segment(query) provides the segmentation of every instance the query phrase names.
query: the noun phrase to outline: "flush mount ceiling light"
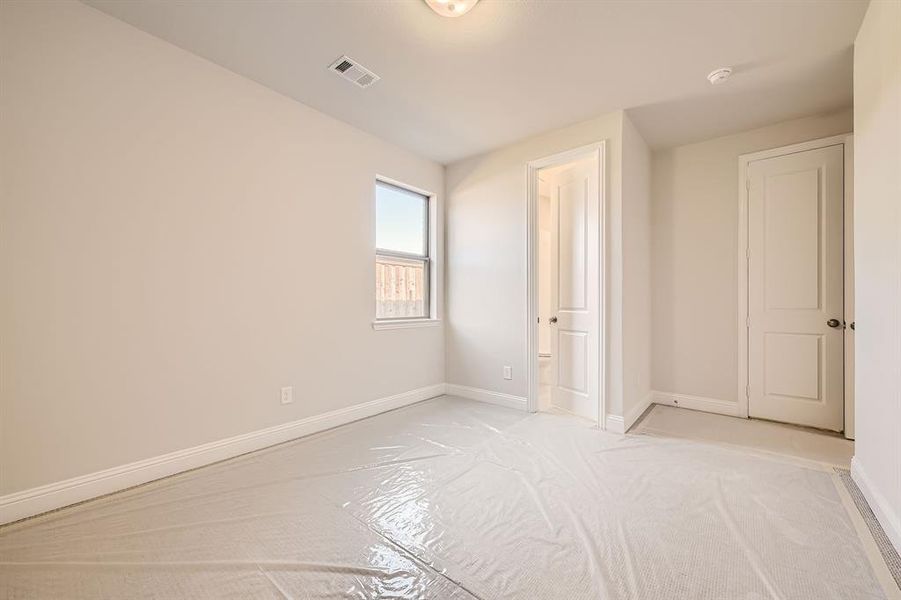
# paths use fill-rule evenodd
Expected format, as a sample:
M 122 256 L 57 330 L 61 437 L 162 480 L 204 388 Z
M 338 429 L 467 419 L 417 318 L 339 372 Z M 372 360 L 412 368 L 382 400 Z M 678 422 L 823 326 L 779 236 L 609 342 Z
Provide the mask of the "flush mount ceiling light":
M 731 76 L 732 72 L 732 67 L 722 67 L 711 72 L 707 77 L 708 81 L 713 85 L 717 85 L 723 83 Z
M 479 0 L 425 0 L 429 7 L 433 9 L 438 14 L 445 17 L 458 17 L 463 15 L 470 11 Z

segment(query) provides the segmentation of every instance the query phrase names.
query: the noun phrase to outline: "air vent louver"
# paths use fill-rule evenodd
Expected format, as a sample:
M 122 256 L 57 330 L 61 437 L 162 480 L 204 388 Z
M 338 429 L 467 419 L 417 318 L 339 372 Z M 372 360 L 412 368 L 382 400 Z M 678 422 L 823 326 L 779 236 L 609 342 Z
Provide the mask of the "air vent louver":
M 362 88 L 369 87 L 381 78 L 375 74 L 347 56 L 342 56 L 330 65 L 329 69 L 351 82 Z

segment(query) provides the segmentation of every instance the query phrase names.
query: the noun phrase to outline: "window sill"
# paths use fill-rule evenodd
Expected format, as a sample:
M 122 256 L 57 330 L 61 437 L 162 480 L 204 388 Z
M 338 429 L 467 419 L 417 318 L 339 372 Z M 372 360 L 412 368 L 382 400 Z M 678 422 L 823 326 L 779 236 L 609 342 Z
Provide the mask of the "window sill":
M 375 330 L 402 329 L 430 327 L 436 327 L 441 325 L 440 319 L 432 319 L 424 318 L 422 319 L 407 319 L 385 320 L 376 320 L 372 322 L 372 328 Z

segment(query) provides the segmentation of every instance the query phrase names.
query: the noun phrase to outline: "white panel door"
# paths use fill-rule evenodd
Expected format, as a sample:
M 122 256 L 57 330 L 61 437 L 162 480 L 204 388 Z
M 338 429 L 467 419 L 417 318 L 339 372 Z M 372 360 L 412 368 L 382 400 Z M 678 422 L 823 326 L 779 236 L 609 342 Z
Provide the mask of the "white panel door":
M 548 182 L 539 178 L 538 217 L 538 309 L 539 322 L 538 329 L 538 350 L 539 356 L 551 356 L 551 328 L 549 320 L 554 311 L 551 301 L 552 262 L 551 251 L 553 240 L 551 228 L 551 201 Z
M 748 300 L 749 416 L 839 431 L 843 428 L 844 399 L 843 237 L 844 173 L 843 146 L 838 145 L 751 162 L 749 166 L 749 295 Z
M 555 364 L 551 403 L 564 410 L 594 420 L 598 420 L 599 360 L 599 266 L 598 195 L 599 165 L 595 158 L 580 161 L 554 175 L 551 186 L 552 211 L 552 304 L 556 309 L 551 319 L 552 354 Z

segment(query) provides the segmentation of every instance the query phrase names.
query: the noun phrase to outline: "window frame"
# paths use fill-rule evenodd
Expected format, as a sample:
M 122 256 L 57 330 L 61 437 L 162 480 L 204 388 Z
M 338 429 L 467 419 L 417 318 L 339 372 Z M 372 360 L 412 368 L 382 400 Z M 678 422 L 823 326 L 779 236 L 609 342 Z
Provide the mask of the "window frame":
M 434 326 L 440 324 L 437 312 L 436 291 L 438 284 L 437 271 L 435 267 L 437 250 L 436 230 L 437 220 L 437 198 L 435 194 L 387 177 L 376 175 L 373 189 L 373 216 L 374 254 L 373 269 L 378 264 L 380 258 L 419 263 L 423 264 L 423 297 L 424 315 L 416 317 L 377 317 L 377 302 L 373 302 L 374 317 L 372 323 L 373 329 L 391 329 L 415 327 Z M 425 200 L 425 217 L 423 221 L 423 255 L 379 248 L 377 244 L 378 227 L 377 214 L 377 195 L 379 186 L 392 187 L 402 191 L 420 196 Z M 376 300 L 374 292 L 372 300 Z M 376 281 L 373 275 L 372 282 Z

